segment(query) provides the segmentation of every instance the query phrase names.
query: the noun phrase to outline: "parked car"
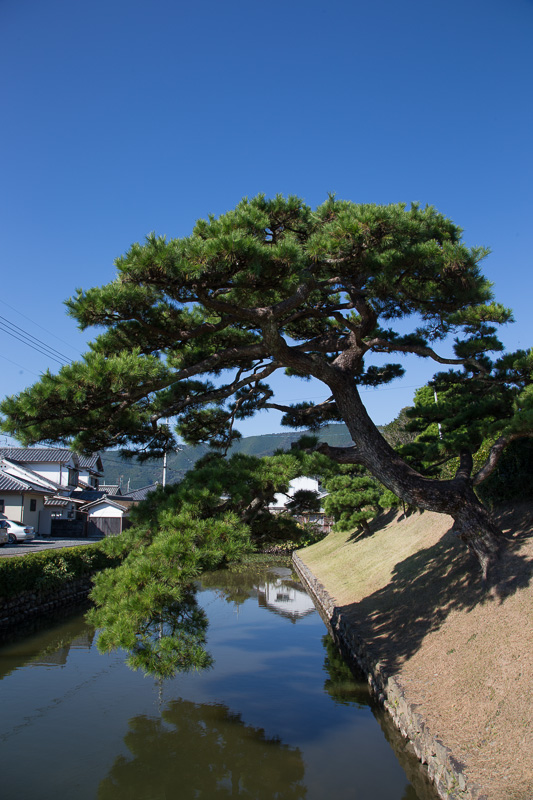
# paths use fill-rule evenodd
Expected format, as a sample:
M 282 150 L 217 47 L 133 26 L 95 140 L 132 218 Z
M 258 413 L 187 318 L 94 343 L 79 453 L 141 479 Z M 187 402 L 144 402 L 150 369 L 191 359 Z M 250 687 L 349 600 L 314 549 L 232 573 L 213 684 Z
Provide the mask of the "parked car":
M 0 525 L 0 547 L 3 547 L 8 541 L 7 528 L 5 527 L 1 527 Z
M 32 541 L 35 537 L 35 532 L 33 526 L 25 526 L 20 523 L 5 519 L 0 521 L 0 529 L 6 530 L 7 540 L 10 544 L 15 544 L 19 542 L 27 542 Z

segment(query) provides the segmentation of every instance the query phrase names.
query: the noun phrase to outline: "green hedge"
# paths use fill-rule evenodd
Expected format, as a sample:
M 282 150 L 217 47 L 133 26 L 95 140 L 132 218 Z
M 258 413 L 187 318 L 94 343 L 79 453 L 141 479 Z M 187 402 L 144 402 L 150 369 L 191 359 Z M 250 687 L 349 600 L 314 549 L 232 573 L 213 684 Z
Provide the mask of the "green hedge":
M 99 541 L 93 544 L 61 549 L 31 553 L 21 557 L 0 558 L 0 598 L 8 599 L 26 591 L 39 591 L 57 589 L 65 582 L 89 576 L 100 570 L 118 565 L 122 559 L 107 553 Z

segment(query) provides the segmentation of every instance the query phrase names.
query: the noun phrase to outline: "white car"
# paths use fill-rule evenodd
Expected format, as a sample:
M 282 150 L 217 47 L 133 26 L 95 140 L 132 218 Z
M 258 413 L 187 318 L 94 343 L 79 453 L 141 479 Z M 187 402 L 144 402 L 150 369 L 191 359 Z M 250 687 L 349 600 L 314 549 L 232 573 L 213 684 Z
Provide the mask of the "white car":
M 15 544 L 19 542 L 27 542 L 32 541 L 35 537 L 35 532 L 33 526 L 25 526 L 20 523 L 5 519 L 0 521 L 0 530 L 4 530 L 7 535 L 7 541 L 11 544 Z

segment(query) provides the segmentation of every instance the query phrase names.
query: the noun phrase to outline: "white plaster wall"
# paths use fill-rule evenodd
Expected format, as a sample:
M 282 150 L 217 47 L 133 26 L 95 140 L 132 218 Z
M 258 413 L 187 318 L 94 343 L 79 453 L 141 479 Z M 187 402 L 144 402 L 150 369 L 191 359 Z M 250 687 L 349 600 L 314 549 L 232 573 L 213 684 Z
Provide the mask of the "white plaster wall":
M 5 509 L 2 515 L 0 513 L 0 518 L 10 519 L 15 522 L 22 522 L 22 513 L 23 509 L 22 498 L 22 494 L 12 493 L 0 493 L 0 499 L 3 499 L 5 504 Z
M 24 512 L 23 521 L 25 525 L 33 526 L 36 532 L 39 532 L 39 514 L 44 508 L 44 501 L 42 496 L 34 494 L 28 492 L 24 494 Z M 33 512 L 30 511 L 30 502 L 33 497 L 36 501 L 36 510 Z
M 61 469 L 62 465 L 56 464 L 41 464 L 28 464 L 28 468 L 32 469 L 36 473 L 43 477 L 62 485 L 67 486 L 68 482 L 68 470 L 66 467 Z
M 99 481 L 86 469 L 79 469 L 79 479 L 84 482 L 88 484 L 97 488 Z
M 292 497 L 296 491 L 307 490 L 317 492 L 319 491 L 319 484 L 317 479 L 304 476 L 300 476 L 290 482 L 288 492 L 289 497 Z M 274 502 L 269 506 L 274 508 L 285 507 L 288 501 L 288 497 L 283 493 L 276 493 Z
M 96 506 L 89 510 L 89 518 L 98 517 L 118 517 L 116 518 L 123 517 L 124 511 L 108 504 L 104 504 L 99 506 Z

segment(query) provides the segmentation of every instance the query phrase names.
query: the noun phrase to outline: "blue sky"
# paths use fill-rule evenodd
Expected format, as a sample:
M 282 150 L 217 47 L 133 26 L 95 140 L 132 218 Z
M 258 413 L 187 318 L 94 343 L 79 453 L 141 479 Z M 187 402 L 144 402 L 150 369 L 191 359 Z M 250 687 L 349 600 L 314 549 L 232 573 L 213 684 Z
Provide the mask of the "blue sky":
M 463 227 L 466 244 L 491 247 L 483 271 L 494 282 L 497 299 L 515 310 L 516 323 L 501 333 L 508 348 L 532 346 L 531 302 L 533 283 L 531 263 L 533 86 L 533 1 L 525 0 L 374 1 L 316 0 L 224 0 L 185 3 L 178 0 L 91 0 L 2 0 L 0 7 L 0 73 L 2 77 L 0 261 L 2 276 L 0 303 L 0 359 L 2 395 L 16 393 L 37 380 L 42 370 L 60 365 L 7 333 L 15 325 L 68 358 L 78 358 L 88 339 L 65 314 L 63 302 L 75 289 L 108 282 L 114 275 L 113 259 L 152 230 L 170 237 L 188 235 L 196 219 L 229 210 L 245 195 L 297 194 L 314 208 L 331 192 L 355 202 L 418 202 L 432 204 Z M 434 371 L 430 363 L 408 361 L 406 377 L 387 388 L 363 394 L 372 418 L 379 424 L 390 421 Z M 327 396 L 321 385 L 277 381 L 281 401 Z M 279 414 L 272 411 L 240 426 L 245 435 L 279 430 Z

